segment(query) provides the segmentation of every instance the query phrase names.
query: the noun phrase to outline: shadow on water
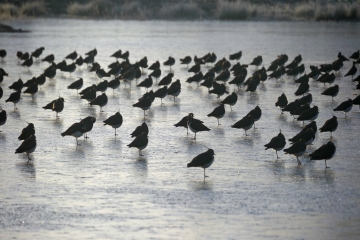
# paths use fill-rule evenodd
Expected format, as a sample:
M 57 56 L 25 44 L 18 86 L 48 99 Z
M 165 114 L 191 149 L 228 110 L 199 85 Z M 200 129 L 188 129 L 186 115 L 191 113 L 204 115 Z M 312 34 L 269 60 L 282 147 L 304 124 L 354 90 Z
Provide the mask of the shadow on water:
M 24 155 L 25 157 L 24 161 L 21 162 L 16 164 L 16 168 L 20 170 L 23 175 L 29 178 L 33 178 L 34 179 L 36 178 L 36 174 L 35 163 L 34 164 L 35 159 L 31 158 L 34 160 L 28 161 L 26 155 Z
M 320 161 L 324 163 L 323 167 L 324 167 L 323 169 L 310 169 L 309 172 L 309 178 L 315 182 L 323 183 L 324 182 L 327 184 L 333 184 L 335 179 L 335 175 L 334 171 L 330 168 L 326 168 L 325 169 L 325 165 L 324 161 Z
M 203 178 L 203 180 L 195 181 L 190 181 L 188 184 L 191 189 L 195 191 L 213 191 L 213 184 L 211 180 L 210 180 L 208 176 L 207 178 Z
M 141 178 L 141 180 L 146 180 L 148 172 L 148 163 L 146 158 L 139 156 L 138 157 L 133 163 L 133 167 L 134 171 L 136 177 L 134 178 Z

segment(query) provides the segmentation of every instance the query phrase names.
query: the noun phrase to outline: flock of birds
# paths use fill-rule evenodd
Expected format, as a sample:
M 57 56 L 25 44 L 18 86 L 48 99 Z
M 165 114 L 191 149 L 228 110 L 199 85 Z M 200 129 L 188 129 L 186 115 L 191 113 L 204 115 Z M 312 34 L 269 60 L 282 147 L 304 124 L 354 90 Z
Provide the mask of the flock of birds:
M 285 149 L 286 141 L 285 137 L 281 132 L 265 145 L 265 149 L 273 149 L 277 152 L 283 150 L 287 154 L 291 154 L 296 157 L 299 165 L 301 164 L 299 157 L 305 153 L 306 147 L 314 141 L 317 128 L 315 120 L 319 114 L 318 106 L 311 107 L 312 101 L 312 95 L 308 93 L 310 88 L 309 79 L 329 85 L 321 94 L 334 98 L 339 92 L 339 85 L 330 86 L 335 81 L 338 73 L 345 63 L 352 59 L 352 66 L 344 76 L 349 76 L 353 81 L 358 82 L 357 89 L 360 89 L 360 75 L 356 76 L 357 71 L 356 64 L 360 63 L 359 49 L 348 58 L 339 52 L 337 58 L 334 62 L 317 66 L 310 66 L 311 71 L 306 74 L 301 55 L 296 56 L 290 63 L 287 54 L 279 55 L 268 68 L 258 68 L 263 64 L 262 56 L 256 56 L 250 64 L 240 64 L 242 50 L 230 55 L 229 59 L 223 58 L 217 61 L 217 56 L 213 53 L 209 53 L 201 58 L 188 56 L 180 59 L 180 64 L 188 65 L 188 72 L 194 74 L 185 81 L 190 84 L 194 82 L 199 86 L 208 88 L 209 94 L 215 94 L 219 98 L 225 94 L 228 94 L 212 112 L 206 116 L 215 117 L 220 125 L 220 120 L 225 114 L 225 105 L 229 105 L 231 110 L 238 100 L 238 96 L 235 90 L 230 94 L 227 90 L 226 84 L 234 85 L 239 89 L 245 85 L 245 91 L 252 92 L 256 91 L 259 84 L 269 79 L 280 79 L 285 75 L 293 77 L 294 81 L 299 84 L 294 94 L 299 98 L 289 103 L 284 93 L 279 96 L 274 106 L 281 108 L 281 114 L 288 112 L 299 121 L 311 121 L 297 135 L 290 139 L 291 146 Z M 16 55 L 20 64 L 30 69 L 35 61 L 49 62 L 50 66 L 43 71 L 43 73 L 24 82 L 20 79 L 9 86 L 14 92 L 9 95 L 5 101 L 14 104 L 14 111 L 18 111 L 16 105 L 21 99 L 21 94 L 36 94 L 40 86 L 45 84 L 46 79 L 53 79 L 59 71 L 71 74 L 81 65 L 86 64 L 90 72 L 95 72 L 101 82 L 82 89 L 85 81 L 81 78 L 70 84 L 67 88 L 76 90 L 81 99 L 85 99 L 90 106 L 99 106 L 101 110 L 108 102 L 108 98 L 105 92 L 109 88 L 114 90 L 120 86 L 120 82 L 128 83 L 131 91 L 131 82 L 140 78 L 145 68 L 152 71 L 147 77 L 135 86 L 146 88 L 146 93 L 132 106 L 142 109 L 145 117 L 156 97 L 162 99 L 166 96 L 172 96 L 175 102 L 181 91 L 181 83 L 179 79 L 173 81 L 174 75 L 170 68 L 176 63 L 175 58 L 170 57 L 162 64 L 170 69 L 169 73 L 161 78 L 161 63 L 157 61 L 148 66 L 147 56 L 132 64 L 129 60 L 129 52 L 117 51 L 110 56 L 117 60 L 106 67 L 110 70 L 105 71 L 95 59 L 97 52 L 96 48 L 86 53 L 84 59 L 75 51 L 67 55 L 63 61 L 55 63 L 55 56 L 51 54 L 40 58 L 45 48 L 41 47 L 31 53 L 18 51 Z M 36 148 L 35 128 L 33 123 L 29 123 L 23 130 L 18 138 L 22 142 L 14 153 L 26 153 L 29 161 L 29 156 Z M 82 136 L 87 137 L 87 133 L 92 130 L 97 118 L 89 116 L 71 125 L 61 136 L 73 136 L 77 139 Z M 178 127 L 183 127 L 195 134 L 194 141 L 198 132 L 211 130 L 200 120 L 195 118 L 194 113 L 189 113 L 173 126 Z M 147 147 L 149 129 L 145 121 L 130 134 L 135 139 L 127 146 L 137 148 L 141 157 L 141 151 Z M 247 136 L 247 130 L 255 126 L 255 122 L 261 118 L 262 112 L 261 107 L 257 106 L 232 126 L 232 128 L 243 129 Z M 311 160 L 324 160 L 327 169 L 326 161 L 332 158 L 337 150 L 335 144 L 331 141 L 309 154 Z M 213 149 L 209 149 L 193 158 L 187 167 L 203 167 L 205 176 L 205 169 L 212 165 L 215 153 Z M 59 96 L 42 108 L 56 112 L 56 119 L 59 113 L 63 111 L 65 99 Z M 117 128 L 122 126 L 123 118 L 119 111 L 102 122 L 115 129 L 115 137 Z M 353 105 L 360 105 L 360 96 L 342 103 L 332 110 L 346 113 L 350 111 Z M 319 130 L 323 132 L 334 132 L 338 126 L 337 116 L 332 116 Z M 6 124 L 7 112 L 3 109 L 0 113 L 0 126 Z M 0 68 L 0 83 L 8 76 L 6 69 Z M 213 65 L 204 75 L 201 67 L 205 64 Z M 7 54 L 6 50 L 0 48 L 0 58 L 4 59 Z M 156 91 L 150 90 L 154 84 L 154 79 L 159 87 Z M 247 68 L 254 65 L 255 70 L 249 75 Z M 0 85 L 0 100 L 3 96 L 3 90 Z M 108 81 L 102 78 L 113 79 Z

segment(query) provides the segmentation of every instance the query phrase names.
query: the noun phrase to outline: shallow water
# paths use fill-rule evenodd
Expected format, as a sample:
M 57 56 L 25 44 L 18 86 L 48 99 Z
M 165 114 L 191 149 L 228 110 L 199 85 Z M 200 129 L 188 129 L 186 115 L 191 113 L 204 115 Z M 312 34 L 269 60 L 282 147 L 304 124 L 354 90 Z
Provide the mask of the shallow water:
M 215 95 L 209 95 L 206 89 L 185 82 L 189 75 L 187 67 L 179 64 L 179 59 L 186 55 L 201 56 L 214 51 L 220 59 L 240 50 L 244 53 L 240 63 L 248 63 L 258 55 L 262 55 L 265 68 L 280 54 L 287 53 L 290 61 L 300 52 L 308 72 L 310 64 L 316 65 L 335 60 L 339 50 L 347 57 L 359 48 L 360 23 L 244 22 L 213 22 L 111 21 L 39 19 L 38 20 L 5 22 L 17 28 L 29 29 L 31 33 L 0 33 L 1 39 L 0 48 L 7 49 L 8 55 L 0 64 L 9 74 L 1 84 L 4 91 L 0 106 L 8 112 L 8 120 L 0 129 L 0 197 L 0 239 L 59 238 L 65 239 L 88 238 L 236 239 L 240 238 L 287 239 L 356 239 L 360 228 L 359 145 L 358 140 L 359 108 L 355 105 L 345 120 L 343 113 L 335 113 L 340 125 L 332 137 L 337 149 L 336 155 L 328 163 L 329 169 L 325 170 L 324 161 L 310 162 L 307 154 L 300 158 L 304 165 L 298 166 L 296 158 L 280 152 L 278 161 L 275 152 L 262 147 L 281 129 L 288 140 L 302 129 L 302 125 L 287 114 L 280 115 L 274 104 L 278 96 L 285 92 L 289 101 L 295 100 L 294 93 L 297 87 L 292 78 L 286 77 L 280 81 L 269 80 L 259 86 L 255 94 L 236 89 L 239 99 L 232 112 L 226 105 L 226 113 L 217 127 L 217 120 L 206 116 L 220 103 Z M 123 84 L 113 94 L 111 88 L 106 91 L 109 101 L 101 114 L 98 106 L 88 107 L 87 102 L 76 97 L 76 92 L 66 87 L 80 76 L 85 80 L 84 87 L 99 82 L 99 78 L 83 66 L 72 74 L 58 72 L 54 80 L 48 80 L 34 97 L 23 94 L 17 111 L 13 111 L 13 104 L 4 102 L 11 92 L 8 87 L 20 77 L 25 81 L 41 73 L 49 64 L 37 62 L 28 70 L 20 66 L 15 56 L 16 51 L 32 51 L 41 46 L 46 47 L 42 57 L 54 53 L 56 63 L 75 50 L 82 55 L 96 46 L 98 53 L 96 60 L 103 68 L 115 60 L 109 56 L 118 49 L 130 51 L 130 61 L 134 62 L 147 55 L 149 65 L 158 59 L 161 63 L 172 55 L 177 61 L 173 67 L 174 79 L 181 79 L 182 91 L 174 104 L 172 97 L 166 97 L 161 107 L 159 98 L 155 100 L 145 120 L 149 127 L 149 146 L 143 151 L 144 157 L 138 157 L 138 150 L 126 147 L 131 141 L 130 133 L 143 122 L 143 110 L 131 106 L 146 90 Z M 320 95 L 325 86 L 310 80 L 310 87 L 314 105 L 319 106 L 318 129 L 333 115 L 332 109 L 349 97 L 354 98 L 355 86 L 349 77 L 342 77 L 352 65 L 347 61 L 335 81 L 340 87 L 339 95 L 334 99 Z M 26 125 L 25 121 L 34 123 L 36 129 L 37 149 L 30 155 L 34 160 L 28 165 L 26 155 L 13 153 L 20 143 L 17 138 Z M 78 148 L 74 138 L 60 136 L 71 124 L 89 115 L 98 118 L 87 140 L 80 138 Z M 186 129 L 172 126 L 191 111 L 212 130 L 198 133 L 196 143 L 192 140 L 193 134 L 186 135 Z M 263 115 L 246 137 L 243 130 L 231 129 L 231 125 L 243 117 L 257 105 L 261 106 Z M 216 154 L 214 164 L 205 171 L 209 177 L 204 181 L 202 168 L 185 168 L 194 156 L 206 151 L 206 147 L 213 148 Z M 59 93 L 65 100 L 65 107 L 57 121 L 53 112 L 40 108 L 58 97 Z M 112 127 L 102 125 L 102 121 L 120 110 L 124 120 L 115 139 Z M 306 149 L 311 152 L 329 140 L 330 134 L 317 132 L 314 144 Z M 167 67 L 162 66 L 162 78 L 170 71 Z M 139 82 L 151 71 L 146 70 Z M 227 86 L 231 93 L 235 86 Z M 211 67 L 204 66 L 203 73 Z M 255 68 L 249 67 L 249 75 Z

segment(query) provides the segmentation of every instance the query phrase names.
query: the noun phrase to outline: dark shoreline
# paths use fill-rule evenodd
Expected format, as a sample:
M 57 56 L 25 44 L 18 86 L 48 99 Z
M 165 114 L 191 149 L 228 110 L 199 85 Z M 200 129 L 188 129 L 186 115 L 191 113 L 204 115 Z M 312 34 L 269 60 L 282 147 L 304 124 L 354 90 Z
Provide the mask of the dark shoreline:
M 8 25 L 2 24 L 0 22 L 0 32 L 13 33 L 26 33 L 31 32 L 27 30 L 23 30 L 20 28 L 21 29 L 16 29 Z

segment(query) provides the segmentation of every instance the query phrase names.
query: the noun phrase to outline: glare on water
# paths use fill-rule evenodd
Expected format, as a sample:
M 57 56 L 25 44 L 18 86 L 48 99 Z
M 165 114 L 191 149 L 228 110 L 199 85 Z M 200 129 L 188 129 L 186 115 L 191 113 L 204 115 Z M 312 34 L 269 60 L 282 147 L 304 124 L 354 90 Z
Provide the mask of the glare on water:
M 8 112 L 8 120 L 0 129 L 0 228 L 0 238 L 134 238 L 193 239 L 206 238 L 221 239 L 247 238 L 324 239 L 355 238 L 359 230 L 359 216 L 360 208 L 358 126 L 360 116 L 358 107 L 354 106 L 348 118 L 331 110 L 357 92 L 349 77 L 342 77 L 352 65 L 347 61 L 334 82 L 340 86 L 339 95 L 333 99 L 319 94 L 326 88 L 321 84 L 310 80 L 310 92 L 313 96 L 313 105 L 319 106 L 318 129 L 334 114 L 338 117 L 339 126 L 332 139 L 338 149 L 334 158 L 328 161 L 328 170 L 323 161 L 310 162 L 307 154 L 299 158 L 304 165 L 298 167 L 296 158 L 281 151 L 277 161 L 275 151 L 265 150 L 264 145 L 281 130 L 288 140 L 301 130 L 303 125 L 287 113 L 281 114 L 274 104 L 283 91 L 291 102 L 296 99 L 294 93 L 298 86 L 290 76 L 276 81 L 272 79 L 260 84 L 256 92 L 252 93 L 227 85 L 228 91 L 238 93 L 238 101 L 231 113 L 228 105 L 218 127 L 216 118 L 206 117 L 220 102 L 216 95 L 209 95 L 207 89 L 184 81 L 193 74 L 187 73 L 187 65 L 179 65 L 179 59 L 188 55 L 201 57 L 209 52 L 215 52 L 218 60 L 238 51 L 243 50 L 242 64 L 249 64 L 255 56 L 262 55 L 265 68 L 280 54 L 288 54 L 289 62 L 300 53 L 308 73 L 310 66 L 334 62 L 339 50 L 347 57 L 359 48 L 360 23 L 248 22 L 217 22 L 111 21 L 39 19 L 8 22 L 15 27 L 32 31 L 28 33 L 1 33 L 1 48 L 5 48 L 9 54 L 0 64 L 9 74 L 0 85 L 4 91 L 0 106 Z M 130 52 L 130 63 L 147 56 L 149 65 L 158 60 L 162 63 L 172 55 L 176 60 L 173 80 L 180 79 L 183 89 L 176 102 L 168 95 L 160 106 L 160 98 L 155 100 L 145 119 L 149 127 L 149 144 L 142 152 L 145 157 L 139 157 L 137 149 L 126 147 L 132 140 L 130 133 L 144 121 L 143 110 L 131 107 L 145 90 L 124 83 L 113 93 L 111 88 L 106 91 L 109 101 L 101 113 L 98 106 L 91 107 L 76 95 L 76 91 L 67 89 L 68 85 L 80 77 L 84 78 L 84 87 L 99 83 L 99 78 L 84 65 L 71 74 L 57 72 L 55 79 L 47 81 L 33 98 L 23 93 L 16 112 L 11 103 L 4 103 L 12 91 L 8 87 L 20 77 L 24 81 L 41 74 L 48 64 L 38 61 L 28 70 L 20 65 L 15 55 L 16 51 L 30 52 L 41 46 L 46 48 L 41 58 L 53 52 L 58 63 L 75 50 L 82 56 L 96 47 L 98 54 L 95 59 L 104 68 L 116 59 L 109 56 L 119 49 Z M 30 155 L 34 160 L 28 164 L 26 154 L 13 154 L 20 143 L 17 139 L 27 122 L 32 122 L 36 127 L 37 149 Z M 93 116 L 97 119 L 88 139 L 79 138 L 79 147 L 73 137 L 60 137 L 63 131 L 86 116 Z M 172 125 L 191 112 L 209 128 L 210 132 L 199 132 L 195 144 L 193 132 L 186 136 L 186 128 L 176 128 Z M 205 171 L 208 176 L 204 182 L 202 168 L 186 168 L 186 164 L 209 147 L 215 150 L 215 162 Z M 229 127 L 243 117 L 257 105 L 262 108 L 262 117 L 256 124 L 256 129 L 248 129 L 248 136 L 240 129 Z M 103 125 L 103 121 L 120 110 L 124 120 L 116 138 L 111 127 Z M 65 107 L 56 120 L 54 112 L 41 108 L 59 96 L 65 98 Z M 318 132 L 312 145 L 307 148 L 308 153 L 328 142 L 331 134 Z M 171 70 L 162 65 L 162 78 Z M 146 78 L 151 71 L 145 69 L 140 81 Z M 203 74 L 213 66 L 202 66 Z M 250 65 L 248 77 L 255 68 Z M 160 88 L 154 83 L 153 90 Z

